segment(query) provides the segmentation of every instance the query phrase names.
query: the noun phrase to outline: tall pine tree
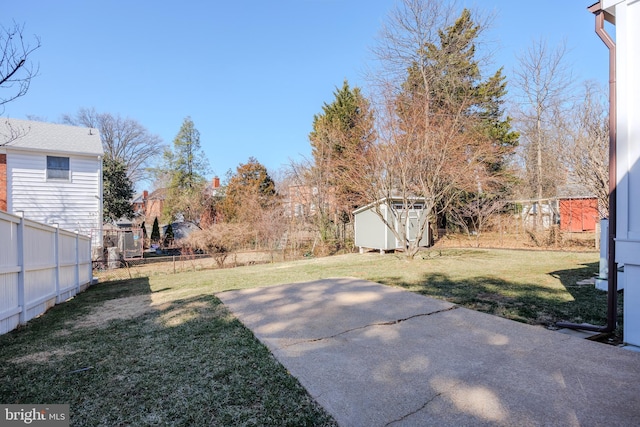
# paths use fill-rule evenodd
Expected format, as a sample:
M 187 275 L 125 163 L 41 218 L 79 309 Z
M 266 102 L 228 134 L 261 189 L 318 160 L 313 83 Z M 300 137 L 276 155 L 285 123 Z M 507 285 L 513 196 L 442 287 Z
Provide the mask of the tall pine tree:
M 210 170 L 208 161 L 201 147 L 200 140 L 200 134 L 190 117 L 186 117 L 178 133 L 173 142 L 173 150 L 165 150 L 165 163 L 164 172 L 170 176 L 169 185 L 163 213 L 164 218 L 168 223 L 180 217 L 185 220 L 197 222 L 203 209 L 203 194 L 206 181 L 205 176 Z
M 358 191 L 352 184 L 352 166 L 375 139 L 374 121 L 369 102 L 358 87 L 351 88 L 345 79 L 341 88 L 334 90 L 334 100 L 329 104 L 325 103 L 322 108 L 322 113 L 314 116 L 313 129 L 309 136 L 314 161 L 311 173 L 314 179 L 318 194 L 322 194 L 327 200 L 333 202 L 343 221 L 348 221 L 351 211 L 362 202 L 362 198 Z

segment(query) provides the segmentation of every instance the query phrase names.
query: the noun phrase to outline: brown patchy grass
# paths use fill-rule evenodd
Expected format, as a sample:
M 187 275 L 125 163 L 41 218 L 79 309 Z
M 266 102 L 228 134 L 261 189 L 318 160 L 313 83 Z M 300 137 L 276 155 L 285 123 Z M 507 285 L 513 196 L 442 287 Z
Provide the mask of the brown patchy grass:
M 4 403 L 70 403 L 72 426 L 220 425 L 225 426 L 285 425 L 296 426 L 335 425 L 334 421 L 315 402 L 300 385 L 209 291 L 206 286 L 193 287 L 188 275 L 163 275 L 159 281 L 143 278 L 99 284 L 14 331 L 0 337 L 0 401 Z

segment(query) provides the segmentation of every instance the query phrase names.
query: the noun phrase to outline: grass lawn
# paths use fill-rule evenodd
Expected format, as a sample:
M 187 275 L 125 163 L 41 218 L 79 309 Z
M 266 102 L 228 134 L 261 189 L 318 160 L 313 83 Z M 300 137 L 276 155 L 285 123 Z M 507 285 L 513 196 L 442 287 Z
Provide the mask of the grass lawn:
M 606 293 L 575 283 L 597 273 L 598 254 L 507 250 L 450 250 L 421 252 L 415 260 L 406 260 L 402 255 L 356 254 L 219 270 L 206 270 L 172 274 L 155 273 L 147 277 L 96 285 L 17 330 L 0 337 L 0 403 L 69 403 L 72 425 L 219 425 L 223 426 L 262 425 L 335 425 L 333 421 L 254 337 L 233 317 L 213 294 L 225 290 L 348 276 L 371 280 L 443 299 L 478 310 L 529 323 L 549 325 L 559 320 L 604 324 L 606 316 Z

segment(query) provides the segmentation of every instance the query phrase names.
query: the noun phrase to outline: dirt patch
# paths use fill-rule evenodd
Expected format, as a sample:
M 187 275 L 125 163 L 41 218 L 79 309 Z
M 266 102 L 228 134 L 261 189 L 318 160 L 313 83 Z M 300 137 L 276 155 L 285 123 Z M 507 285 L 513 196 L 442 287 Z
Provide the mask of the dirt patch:
M 75 321 L 70 325 L 73 329 L 86 328 L 95 328 L 106 327 L 109 322 L 113 320 L 118 320 L 131 319 L 139 316 L 146 312 L 156 309 L 151 305 L 152 301 L 150 295 L 139 295 L 111 300 L 105 302 L 84 317 Z
M 31 364 L 29 363 L 46 364 L 55 359 L 71 355 L 78 351 L 67 350 L 63 349 L 56 349 L 49 351 L 44 351 L 30 354 L 23 356 L 10 360 L 10 362 L 18 364 Z
M 170 310 L 165 313 L 159 318 L 163 325 L 173 327 L 178 326 L 191 320 L 196 319 L 201 316 L 203 311 L 212 308 L 206 302 L 200 301 L 192 302 L 184 306 Z
M 124 320 L 136 318 L 150 311 L 161 310 L 166 310 L 174 300 L 182 294 L 189 295 L 188 290 L 183 290 L 177 291 L 156 293 L 145 295 L 139 295 L 111 300 L 107 301 L 95 308 L 87 315 L 66 325 L 71 329 L 90 328 L 105 328 L 111 320 Z M 163 316 L 163 322 L 172 319 L 169 323 L 176 324 L 183 322 L 187 312 L 206 307 L 205 303 L 192 303 L 183 308 L 171 310 Z M 64 334 L 69 333 L 63 330 L 59 333 Z

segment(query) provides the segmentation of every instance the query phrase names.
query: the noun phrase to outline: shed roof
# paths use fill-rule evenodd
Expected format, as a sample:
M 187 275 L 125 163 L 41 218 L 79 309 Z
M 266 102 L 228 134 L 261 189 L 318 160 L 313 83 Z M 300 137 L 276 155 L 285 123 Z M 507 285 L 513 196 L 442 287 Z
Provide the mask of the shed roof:
M 557 192 L 557 199 L 579 199 L 596 198 L 595 194 L 591 191 L 582 185 L 575 183 L 569 183 L 558 187 Z
M 354 215 L 369 209 L 377 205 L 383 204 L 389 201 L 392 203 L 397 202 L 401 202 L 405 200 L 409 203 L 413 204 L 414 203 L 424 203 L 427 199 L 424 197 L 406 197 L 404 198 L 400 196 L 390 197 L 382 198 L 376 201 L 360 207 L 352 212 Z
M 0 146 L 41 151 L 71 153 L 94 155 L 103 155 L 104 151 L 98 129 L 34 121 L 4 118 L 0 122 Z

